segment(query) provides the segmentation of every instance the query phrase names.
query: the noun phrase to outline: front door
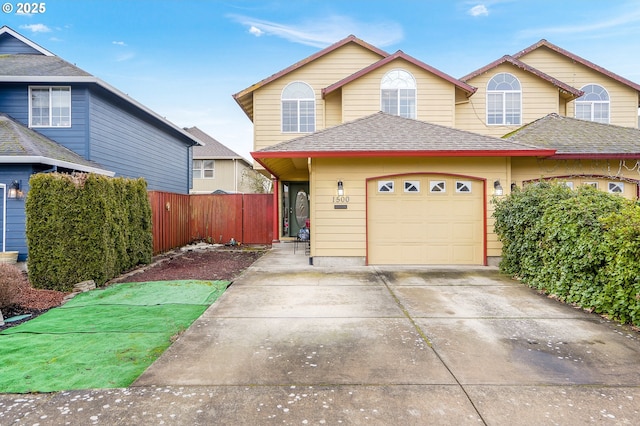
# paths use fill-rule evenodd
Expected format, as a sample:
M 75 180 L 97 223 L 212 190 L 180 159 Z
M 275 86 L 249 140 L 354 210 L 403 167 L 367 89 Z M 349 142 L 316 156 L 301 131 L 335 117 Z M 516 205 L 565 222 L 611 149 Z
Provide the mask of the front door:
M 309 219 L 309 186 L 308 182 L 293 182 L 289 184 L 289 209 L 288 213 L 289 219 L 289 232 L 288 236 L 297 236 L 300 229 L 304 227 L 307 219 Z

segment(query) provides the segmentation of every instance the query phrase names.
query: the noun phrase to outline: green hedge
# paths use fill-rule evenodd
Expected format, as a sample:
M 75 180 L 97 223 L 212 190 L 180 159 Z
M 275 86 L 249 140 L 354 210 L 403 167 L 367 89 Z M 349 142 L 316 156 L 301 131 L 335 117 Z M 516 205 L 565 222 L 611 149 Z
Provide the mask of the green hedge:
M 574 191 L 561 184 L 553 183 L 542 183 L 529 186 L 495 202 L 495 230 L 503 246 L 503 259 L 500 266 L 503 271 L 519 278 L 528 285 L 541 290 L 561 300 L 599 313 L 620 321 L 640 326 L 640 206 L 618 195 L 608 194 L 589 186 L 583 186 Z
M 141 179 L 109 178 L 92 174 L 73 175 L 53 173 L 33 175 L 30 180 L 30 188 L 26 201 L 26 206 L 29 279 L 34 287 L 68 291 L 78 282 L 91 279 L 100 285 L 139 264 L 150 263 L 152 255 L 151 207 L 148 200 L 145 181 Z

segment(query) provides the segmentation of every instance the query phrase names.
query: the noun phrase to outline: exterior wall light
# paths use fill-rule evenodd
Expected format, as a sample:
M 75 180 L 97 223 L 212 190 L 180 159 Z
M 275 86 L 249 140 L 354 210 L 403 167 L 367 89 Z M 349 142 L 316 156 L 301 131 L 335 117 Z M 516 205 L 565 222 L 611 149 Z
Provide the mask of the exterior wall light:
M 340 179 L 337 183 L 338 192 L 338 196 L 343 196 L 344 194 L 344 190 L 343 183 Z
M 499 180 L 495 180 L 497 181 L 494 181 L 494 195 L 498 196 L 502 196 L 503 194 L 503 189 L 501 185 Z
M 21 187 L 20 181 L 16 180 L 13 180 L 13 181 L 9 186 L 7 193 L 7 198 L 10 199 L 21 199 L 24 197 L 24 193 L 22 192 Z

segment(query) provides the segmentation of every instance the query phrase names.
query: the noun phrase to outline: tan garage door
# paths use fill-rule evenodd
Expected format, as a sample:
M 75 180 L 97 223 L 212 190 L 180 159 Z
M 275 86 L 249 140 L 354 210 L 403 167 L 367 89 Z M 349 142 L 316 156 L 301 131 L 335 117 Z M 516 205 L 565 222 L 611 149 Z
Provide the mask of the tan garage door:
M 368 264 L 403 264 L 407 265 L 442 264 L 484 264 L 484 181 L 449 175 L 416 174 L 372 179 L 368 180 L 367 225 Z

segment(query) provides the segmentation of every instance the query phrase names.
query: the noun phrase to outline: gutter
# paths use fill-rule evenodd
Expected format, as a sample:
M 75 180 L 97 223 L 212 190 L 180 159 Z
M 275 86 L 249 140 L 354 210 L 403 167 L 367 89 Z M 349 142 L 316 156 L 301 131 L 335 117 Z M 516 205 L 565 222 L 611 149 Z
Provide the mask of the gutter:
M 91 173 L 94 173 L 111 177 L 115 176 L 115 172 L 90 166 L 87 166 L 63 160 L 58 160 L 47 157 L 39 156 L 2 156 L 2 163 L 9 164 L 46 164 L 55 167 L 59 167 Z

